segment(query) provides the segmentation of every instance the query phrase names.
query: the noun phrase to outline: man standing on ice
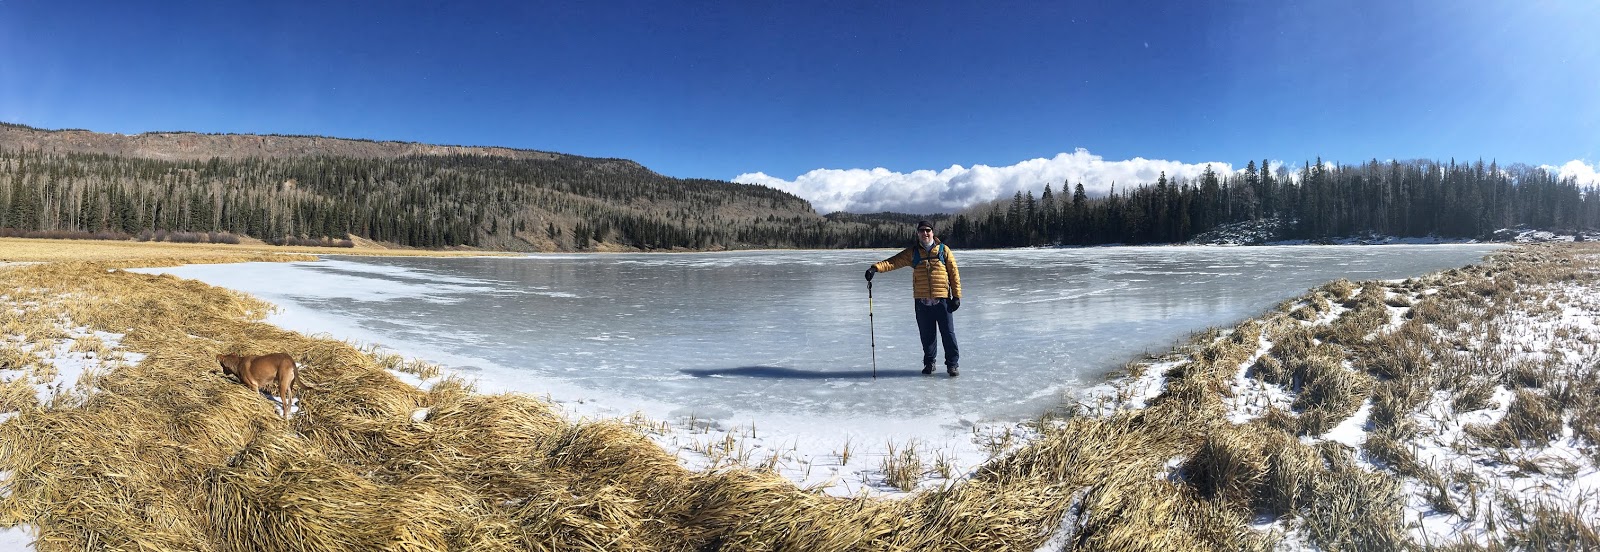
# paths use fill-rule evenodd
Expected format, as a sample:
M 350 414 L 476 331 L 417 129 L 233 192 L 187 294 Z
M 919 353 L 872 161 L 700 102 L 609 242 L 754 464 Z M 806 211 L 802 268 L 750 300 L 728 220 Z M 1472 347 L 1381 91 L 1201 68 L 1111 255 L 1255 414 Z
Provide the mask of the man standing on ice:
M 923 349 L 923 374 L 932 374 L 937 353 L 935 338 L 936 329 L 945 349 L 945 363 L 947 372 L 952 378 L 959 375 L 959 351 L 952 321 L 952 313 L 959 309 L 961 302 L 961 292 L 959 272 L 952 251 L 934 236 L 934 227 L 931 222 L 924 220 L 917 223 L 917 243 L 888 259 L 874 264 L 866 270 L 865 277 L 870 283 L 876 273 L 890 271 L 908 266 L 913 268 L 914 308 Z

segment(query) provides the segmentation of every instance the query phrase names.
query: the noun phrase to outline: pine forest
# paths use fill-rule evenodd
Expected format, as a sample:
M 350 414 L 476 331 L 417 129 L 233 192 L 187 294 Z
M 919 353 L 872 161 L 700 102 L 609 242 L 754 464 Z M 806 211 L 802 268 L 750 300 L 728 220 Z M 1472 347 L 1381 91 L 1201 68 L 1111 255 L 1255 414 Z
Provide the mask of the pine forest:
M 960 247 L 1179 243 L 1230 223 L 1269 222 L 1279 238 L 1308 240 L 1372 234 L 1405 237 L 1490 238 L 1495 230 L 1517 226 L 1580 231 L 1600 226 L 1600 196 L 1538 167 L 1477 162 L 1395 161 L 1345 165 L 1305 162 L 1295 171 L 1249 162 L 1242 172 L 1117 185 L 1108 194 L 1089 196 L 1081 183 L 1040 183 L 1041 196 L 1023 192 L 952 215 L 815 213 L 804 199 L 772 188 L 712 180 L 668 178 L 628 161 L 568 156 L 529 160 L 480 155 L 415 155 L 392 158 L 317 156 L 176 161 L 96 153 L 66 153 L 0 148 L 0 234 L 20 236 L 229 241 L 244 236 L 272 243 L 347 245 L 352 237 L 418 248 L 464 247 L 518 251 L 648 250 L 892 247 L 908 242 L 910 223 L 924 217 L 939 221 L 943 240 Z

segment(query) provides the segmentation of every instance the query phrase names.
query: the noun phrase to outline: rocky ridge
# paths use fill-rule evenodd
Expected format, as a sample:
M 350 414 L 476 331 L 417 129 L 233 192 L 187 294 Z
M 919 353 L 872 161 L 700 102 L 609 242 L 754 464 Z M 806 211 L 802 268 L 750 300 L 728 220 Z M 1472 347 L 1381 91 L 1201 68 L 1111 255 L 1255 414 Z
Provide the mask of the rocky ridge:
M 582 157 L 550 152 L 502 147 L 439 145 L 394 141 L 378 141 L 310 136 L 234 134 L 206 134 L 190 132 L 150 132 L 132 135 L 96 132 L 78 129 L 48 130 L 19 125 L 0 123 L 0 146 L 8 149 L 62 153 L 84 153 L 178 161 L 251 158 L 288 158 L 326 156 L 361 158 L 389 158 L 416 155 L 474 155 L 504 157 L 521 160 L 551 160 Z M 635 162 L 621 159 L 593 159 L 625 169 L 644 169 Z

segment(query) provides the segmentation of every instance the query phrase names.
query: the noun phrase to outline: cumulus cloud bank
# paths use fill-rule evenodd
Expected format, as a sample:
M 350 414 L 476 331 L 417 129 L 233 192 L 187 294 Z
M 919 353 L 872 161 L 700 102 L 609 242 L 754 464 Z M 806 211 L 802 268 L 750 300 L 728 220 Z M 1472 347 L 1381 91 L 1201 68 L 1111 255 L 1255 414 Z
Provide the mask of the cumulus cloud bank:
M 1081 183 L 1090 195 L 1103 195 L 1115 184 L 1128 187 L 1155 182 L 1163 171 L 1170 178 L 1198 178 L 1209 165 L 1218 174 L 1234 171 L 1230 163 L 1212 162 L 1191 164 L 1175 161 L 1138 158 L 1111 162 L 1080 148 L 1072 153 L 1061 153 L 1051 158 L 1035 158 L 1004 167 L 978 165 L 968 168 L 957 165 L 938 171 L 924 169 L 903 174 L 882 168 L 866 169 L 816 169 L 788 181 L 760 172 L 740 174 L 733 182 L 765 185 L 791 193 L 808 200 L 819 213 L 839 211 L 862 213 L 889 211 L 913 213 L 954 213 L 976 204 L 1014 195 L 1018 191 L 1040 193 L 1047 183 L 1060 194 L 1064 188 L 1070 195 L 1071 186 Z
M 1197 179 L 1209 165 L 1218 175 L 1236 171 L 1230 163 L 1218 162 L 1186 163 L 1177 161 L 1136 158 L 1111 162 L 1080 147 L 1072 153 L 1061 153 L 1051 158 L 1035 158 L 1004 167 L 978 165 L 968 168 L 957 165 L 938 171 L 924 169 L 903 174 L 882 168 L 864 169 L 817 169 L 787 180 L 760 172 L 740 174 L 733 182 L 764 185 L 794 194 L 809 201 L 820 214 L 841 211 L 863 213 L 890 211 L 921 214 L 932 213 L 956 213 L 976 204 L 1012 196 L 1018 191 L 1040 193 L 1047 183 L 1058 193 L 1070 194 L 1073 186 L 1081 182 L 1091 196 L 1106 194 L 1113 184 L 1127 188 L 1155 181 L 1163 171 L 1170 178 Z M 1600 176 L 1595 165 L 1574 159 L 1558 167 L 1549 164 L 1542 167 L 1562 178 L 1572 177 L 1581 185 L 1600 185 Z M 1272 161 L 1272 168 L 1277 169 L 1280 162 Z
M 1597 173 L 1596 165 L 1591 165 L 1579 160 L 1572 160 L 1559 167 L 1546 165 L 1542 166 L 1545 170 L 1556 173 L 1559 179 L 1574 178 L 1579 185 L 1600 185 L 1600 173 Z

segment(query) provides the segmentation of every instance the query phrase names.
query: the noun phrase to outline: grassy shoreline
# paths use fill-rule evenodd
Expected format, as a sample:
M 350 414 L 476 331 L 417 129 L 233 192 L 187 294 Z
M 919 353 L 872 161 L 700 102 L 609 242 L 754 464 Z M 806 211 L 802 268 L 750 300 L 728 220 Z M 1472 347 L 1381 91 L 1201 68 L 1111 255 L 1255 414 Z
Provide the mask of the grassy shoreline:
M 11 307 L 0 313 L 0 406 L 9 413 L 0 428 L 0 469 L 9 474 L 0 503 L 0 525 L 29 524 L 39 528 L 38 549 L 323 550 L 392 548 L 452 550 L 878 550 L 973 549 L 1169 550 L 1268 549 L 1307 543 L 1326 549 L 1497 549 L 1510 542 L 1598 545 L 1592 504 L 1561 504 L 1541 495 L 1494 491 L 1493 466 L 1510 465 L 1529 477 L 1593 472 L 1598 454 L 1553 463 L 1523 452 L 1564 439 L 1595 451 L 1600 410 L 1592 344 L 1600 332 L 1573 321 L 1543 348 L 1579 351 L 1572 361 L 1532 361 L 1509 334 L 1520 319 L 1595 294 L 1599 248 L 1583 244 L 1526 246 L 1499 252 L 1482 264 L 1399 282 L 1333 282 L 1233 328 L 1204 335 L 1159 362 L 1137 363 L 1104 408 L 1035 421 L 1033 440 L 954 485 L 893 500 L 822 496 L 757 467 L 695 472 L 683 468 L 635 426 L 618 421 L 573 422 L 531 396 L 481 394 L 452 377 L 423 390 L 399 382 L 388 369 L 427 373 L 432 367 L 263 324 L 270 304 L 193 281 L 114 270 L 138 265 L 307 259 L 278 253 L 182 246 L 72 251 L 70 242 L 25 255 L 5 241 L 6 256 L 46 261 L 0 271 L 0 293 Z M 284 423 L 261 398 L 214 374 L 212 354 L 278 351 L 306 360 L 303 376 L 320 387 L 303 395 L 298 416 Z M 1441 402 L 1454 414 L 1498 412 L 1453 434 L 1468 461 L 1443 467 L 1411 443 L 1442 437 L 1419 418 Z M 1428 494 L 1422 503 L 1469 526 L 1494 526 L 1478 539 L 1444 543 L 1419 541 L 1410 497 Z M 78 386 L 44 394 L 35 388 L 69 355 L 95 360 Z M 1335 436 L 1354 420 L 1372 428 L 1355 446 Z
M 109 267 L 140 267 L 239 262 L 316 260 L 317 255 L 400 256 L 463 257 L 517 255 L 512 253 L 489 251 L 449 251 L 387 248 L 375 245 L 350 248 L 295 246 L 274 246 L 260 243 L 248 244 L 225 244 L 49 239 L 0 237 L 0 268 L 6 265 L 59 262 L 90 262 Z

